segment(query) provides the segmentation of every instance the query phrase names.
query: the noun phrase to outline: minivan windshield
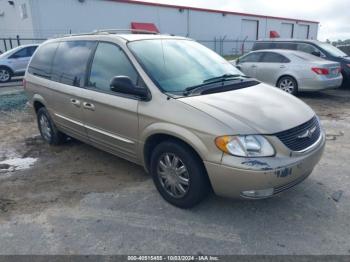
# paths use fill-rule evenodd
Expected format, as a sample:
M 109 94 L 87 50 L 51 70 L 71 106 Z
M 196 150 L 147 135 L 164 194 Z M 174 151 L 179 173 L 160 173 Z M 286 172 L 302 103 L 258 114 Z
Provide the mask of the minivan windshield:
M 237 69 L 223 58 L 211 50 L 192 40 L 172 39 L 154 39 L 150 40 L 141 40 L 128 43 L 130 49 L 148 74 L 164 92 L 175 93 L 184 92 L 190 88 L 202 85 L 215 80 L 223 81 L 232 77 L 239 77 L 245 75 Z
M 333 56 L 338 57 L 345 57 L 348 55 L 346 54 L 342 51 L 336 47 L 330 44 L 326 43 L 321 43 L 318 45 Z

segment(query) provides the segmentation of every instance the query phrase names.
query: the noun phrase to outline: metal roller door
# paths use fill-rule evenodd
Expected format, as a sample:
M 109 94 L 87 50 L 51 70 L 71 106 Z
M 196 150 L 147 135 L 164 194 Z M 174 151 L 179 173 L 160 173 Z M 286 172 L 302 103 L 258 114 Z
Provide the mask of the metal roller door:
M 294 24 L 290 23 L 282 23 L 280 34 L 281 38 L 293 38 L 294 30 Z
M 254 41 L 258 39 L 258 28 L 259 22 L 256 20 L 248 20 L 244 19 L 242 20 L 242 24 L 241 33 L 242 39 L 246 39 L 252 41 Z
M 310 26 L 308 25 L 299 25 L 298 28 L 298 38 L 301 39 L 307 39 L 309 38 L 309 34 Z

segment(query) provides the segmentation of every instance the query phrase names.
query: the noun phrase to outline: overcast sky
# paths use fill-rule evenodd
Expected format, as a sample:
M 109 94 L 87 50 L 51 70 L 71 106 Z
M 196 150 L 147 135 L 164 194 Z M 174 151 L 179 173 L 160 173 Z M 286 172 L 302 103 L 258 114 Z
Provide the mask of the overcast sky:
M 251 13 L 264 15 L 288 17 L 316 21 L 320 22 L 319 34 L 318 38 L 323 41 L 327 39 L 334 40 L 342 39 L 340 40 L 350 39 L 350 0 L 175 0 L 144 0 L 148 2 L 154 2 L 190 6 L 223 10 Z

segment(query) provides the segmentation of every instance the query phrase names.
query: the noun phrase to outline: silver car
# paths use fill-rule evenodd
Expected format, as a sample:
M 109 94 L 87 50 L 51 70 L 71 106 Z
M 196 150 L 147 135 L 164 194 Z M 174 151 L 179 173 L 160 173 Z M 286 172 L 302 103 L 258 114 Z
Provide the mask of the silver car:
M 326 60 L 303 52 L 290 50 L 275 50 L 261 50 L 252 52 L 236 60 L 236 67 L 249 76 L 257 79 L 261 81 L 277 87 L 287 92 L 295 95 L 299 91 L 316 91 L 331 88 L 336 88 L 342 85 L 342 81 L 341 68 L 339 63 Z
M 38 46 L 38 44 L 33 44 L 29 45 L 23 45 L 12 49 L 0 55 L 0 83 L 9 82 L 13 76 L 19 76 L 24 75 L 26 69 L 31 57 Z

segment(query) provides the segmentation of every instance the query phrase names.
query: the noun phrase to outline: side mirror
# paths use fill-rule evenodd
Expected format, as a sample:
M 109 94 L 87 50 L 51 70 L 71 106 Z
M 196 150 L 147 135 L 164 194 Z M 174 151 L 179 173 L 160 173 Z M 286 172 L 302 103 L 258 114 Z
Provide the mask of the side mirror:
M 321 57 L 321 53 L 318 51 L 313 51 L 311 54 L 318 57 Z
M 110 83 L 110 87 L 111 91 L 129 95 L 139 96 L 142 100 L 146 100 L 147 99 L 149 95 L 147 89 L 143 88 L 139 88 L 134 85 L 131 79 L 127 76 L 117 76 L 113 77 Z
M 236 65 L 240 63 L 240 61 L 238 57 L 236 60 Z

